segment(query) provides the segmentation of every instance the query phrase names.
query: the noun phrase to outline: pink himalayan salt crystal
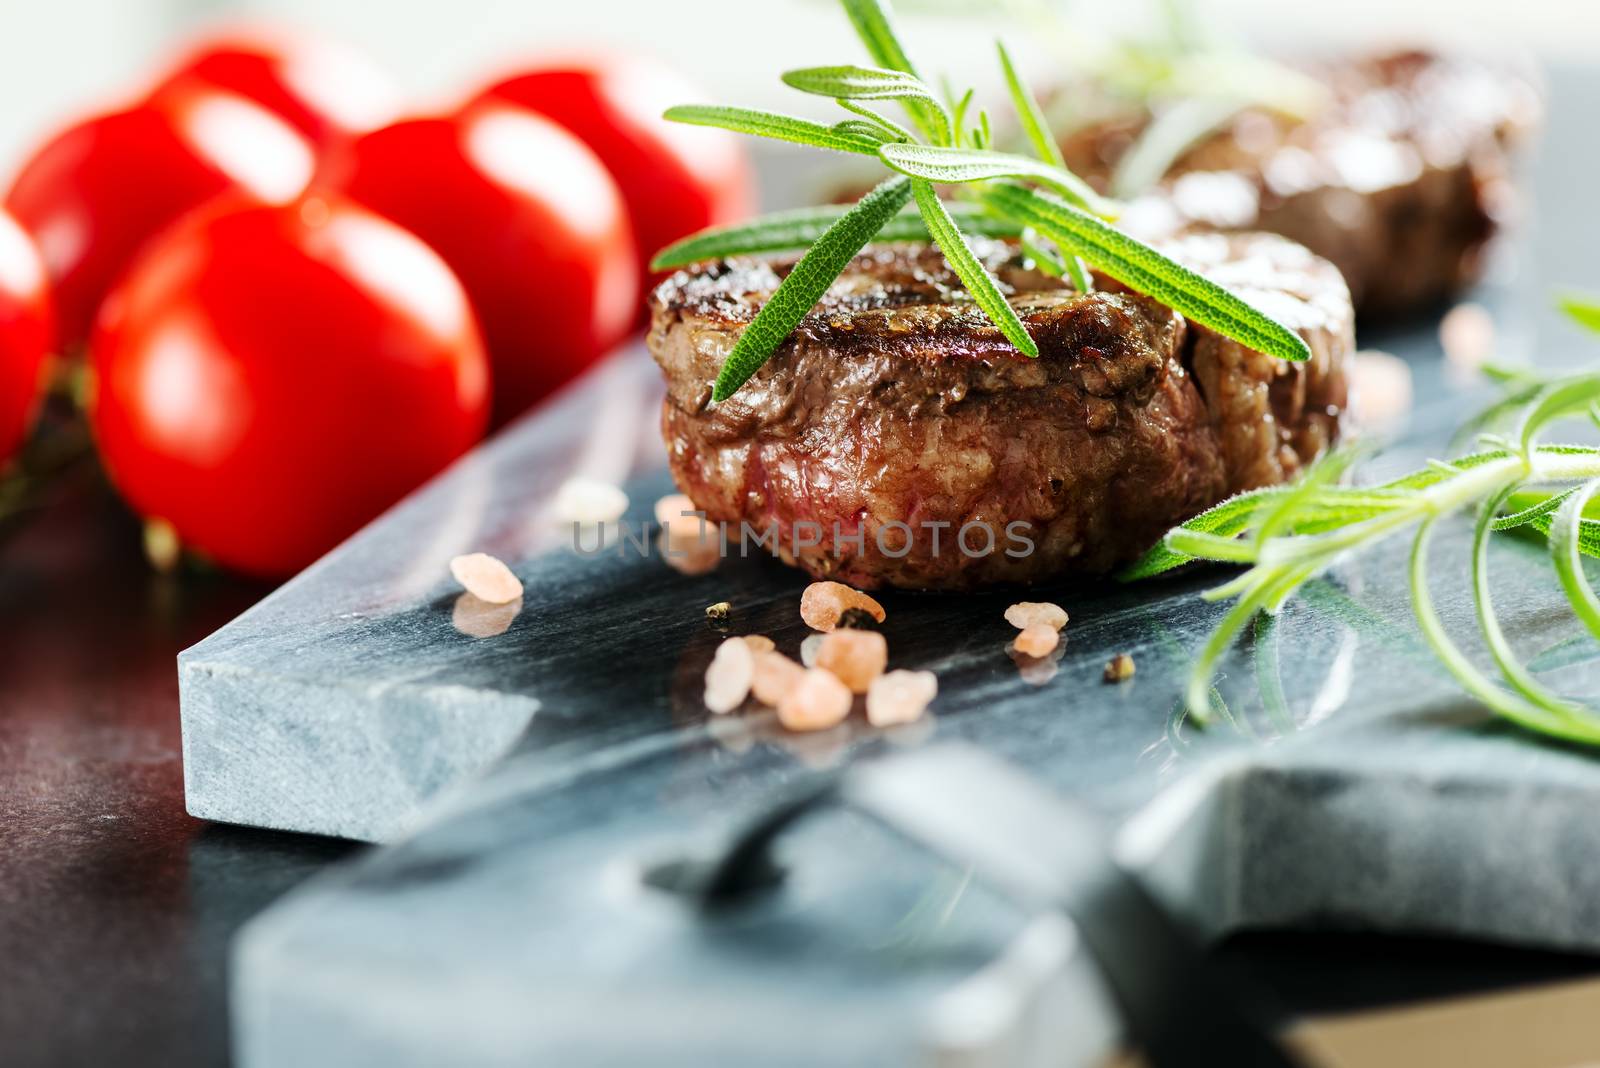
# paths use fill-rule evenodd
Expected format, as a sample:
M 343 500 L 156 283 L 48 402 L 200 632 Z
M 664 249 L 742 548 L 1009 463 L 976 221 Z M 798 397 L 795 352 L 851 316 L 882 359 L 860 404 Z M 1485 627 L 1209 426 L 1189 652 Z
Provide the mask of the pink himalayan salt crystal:
M 898 669 L 874 679 L 867 692 L 866 712 L 869 722 L 875 727 L 888 727 L 911 723 L 919 720 L 937 693 L 937 677 L 931 672 Z
M 720 644 L 706 672 L 704 702 L 709 711 L 718 714 L 727 713 L 741 705 L 750 692 L 754 674 L 754 657 L 748 644 L 741 638 L 728 638 Z
M 1036 624 L 1048 626 L 1058 631 L 1068 623 L 1068 613 L 1058 605 L 1048 602 L 1018 602 L 1007 608 L 1004 615 L 1007 622 L 1020 630 Z
M 683 514 L 698 511 L 690 498 L 680 493 L 663 496 L 655 503 L 654 514 L 657 522 L 664 526 L 681 519 L 695 519 Z
M 1035 687 L 1044 686 L 1054 679 L 1059 669 L 1059 660 L 1064 650 L 1059 646 L 1052 653 L 1043 657 L 1033 657 L 1018 651 L 1013 647 L 1008 650 L 1008 655 L 1017 668 L 1019 677 L 1024 682 Z
M 676 494 L 661 498 L 655 505 L 655 514 L 662 527 L 658 540 L 661 558 L 673 569 L 686 575 L 700 575 L 713 571 L 720 561 L 722 550 L 719 529 L 700 515 L 682 513 L 695 513 L 695 506 L 687 496 Z
M 1355 353 L 1352 359 L 1350 376 L 1353 412 L 1362 427 L 1378 430 L 1392 427 L 1412 411 L 1414 396 L 1413 376 L 1409 365 L 1399 357 L 1377 350 L 1364 350 Z
M 753 654 L 757 654 L 774 651 L 775 647 L 773 640 L 763 635 L 746 635 L 742 638 L 750 648 Z
M 784 695 L 777 706 L 777 718 L 785 728 L 794 731 L 815 731 L 829 729 L 843 722 L 849 716 L 853 699 L 848 687 L 830 672 L 817 668 L 807 670 L 797 684 Z
M 664 538 L 677 553 L 691 553 L 709 546 L 714 549 L 721 547 L 718 527 L 709 520 L 690 498 L 682 494 L 672 494 L 659 498 L 654 507 L 654 516 L 663 529 Z
M 715 553 L 720 547 L 720 536 L 718 528 L 713 523 L 696 516 L 687 516 L 669 520 L 663 526 L 663 535 L 675 553 L 690 554 L 708 548 Z
M 754 673 L 751 691 L 758 702 L 769 707 L 776 707 L 790 691 L 799 685 L 806 673 L 806 669 L 785 655 L 774 651 L 757 653 L 754 659 Z
M 462 586 L 480 600 L 490 604 L 507 604 L 520 598 L 524 591 L 523 585 L 503 562 L 493 556 L 479 552 L 454 557 L 449 564 L 451 573 Z
M 819 581 L 808 586 L 802 596 L 800 608 L 801 618 L 814 630 L 826 632 L 833 631 L 837 625 L 840 617 L 847 609 L 858 607 L 868 612 L 877 622 L 882 623 L 886 617 L 885 611 L 877 601 L 869 596 L 840 583 L 831 581 Z
M 469 592 L 462 592 L 455 601 L 452 612 L 452 624 L 457 631 L 470 637 L 484 639 L 499 636 L 507 631 L 523 606 L 520 599 L 504 604 L 489 604 Z
M 553 499 L 552 508 L 559 520 L 566 523 L 587 524 L 600 524 L 616 522 L 626 511 L 629 503 L 626 493 L 614 484 L 583 476 L 575 476 L 564 482 L 558 489 Z
M 850 629 L 839 629 L 826 634 L 818 647 L 815 666 L 831 672 L 855 694 L 865 694 L 874 679 L 883 674 L 887 661 L 887 645 L 884 636 L 878 632 Z
M 805 667 L 810 668 L 816 666 L 816 658 L 822 642 L 825 638 L 826 634 L 814 633 L 804 638 L 799 649 L 801 661 Z
M 675 528 L 670 527 L 663 530 L 658 539 L 659 557 L 672 569 L 682 574 L 696 576 L 707 574 L 716 569 L 721 559 L 720 549 L 714 534 L 698 541 L 693 530 L 681 535 Z
M 1030 656 L 1039 657 L 1047 655 L 1055 648 L 1059 641 L 1059 631 L 1052 627 L 1041 623 L 1035 623 L 1024 628 L 1013 642 L 1015 650 Z
M 1469 370 L 1475 370 L 1494 358 L 1497 343 L 1495 322 L 1487 309 L 1478 303 L 1463 302 L 1452 307 L 1441 319 L 1439 325 L 1439 337 L 1444 354 L 1451 364 Z

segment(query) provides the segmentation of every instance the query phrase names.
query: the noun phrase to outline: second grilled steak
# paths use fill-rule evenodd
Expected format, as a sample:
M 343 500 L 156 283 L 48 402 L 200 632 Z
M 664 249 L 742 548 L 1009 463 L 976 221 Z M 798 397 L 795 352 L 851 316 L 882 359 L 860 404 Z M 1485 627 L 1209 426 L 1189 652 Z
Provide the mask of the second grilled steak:
M 859 255 L 770 361 L 732 398 L 712 407 L 711 386 L 736 338 L 794 263 L 794 257 L 721 261 L 678 272 L 654 291 L 649 346 L 669 382 L 662 423 L 674 479 L 709 517 L 777 539 L 781 555 L 812 573 L 863 586 L 958 589 L 1107 571 L 1146 550 L 1165 530 L 1234 492 L 1290 478 L 1335 438 L 1346 399 L 1346 361 L 1353 344 L 1349 293 L 1333 268 L 1290 242 L 1264 235 L 1186 237 L 1166 250 L 1255 303 L 1306 338 L 1314 359 L 1298 366 L 1260 355 L 1193 324 L 1152 299 L 1108 287 L 1084 296 L 1032 271 L 1003 243 L 979 245 L 1042 352 L 1037 360 L 1020 356 L 965 294 L 937 250 L 923 245 L 876 246 Z
M 1148 236 L 1170 234 L 1191 226 L 1279 233 L 1305 245 L 1340 268 L 1362 317 L 1383 318 L 1413 312 L 1450 297 L 1479 278 L 1488 241 L 1515 211 L 1511 155 L 1537 125 L 1542 105 L 1528 78 L 1504 65 L 1420 51 L 1406 51 L 1308 67 L 1329 88 L 1329 104 L 1310 121 L 1291 121 L 1258 109 L 1243 111 L 1180 158 L 1157 189 L 1133 204 L 1123 224 Z M 1150 117 L 1131 111 L 1088 126 L 1068 137 L 1063 146 L 1069 165 L 1103 187 Z

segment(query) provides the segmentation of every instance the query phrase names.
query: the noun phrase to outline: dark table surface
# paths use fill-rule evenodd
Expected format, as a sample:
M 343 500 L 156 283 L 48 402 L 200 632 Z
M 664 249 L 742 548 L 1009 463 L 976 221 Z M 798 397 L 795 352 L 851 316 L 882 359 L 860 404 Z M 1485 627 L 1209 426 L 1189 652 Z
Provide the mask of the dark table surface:
M 79 465 L 36 513 L 0 533 L 0 1065 L 21 1066 L 90 1064 L 185 1066 L 227 1064 L 226 952 L 233 931 L 290 887 L 359 847 L 324 839 L 207 825 L 184 813 L 175 655 L 264 595 L 266 588 L 207 574 L 155 576 L 142 561 L 138 529 L 88 466 Z M 1600 972 L 1600 959 L 1470 944 L 1357 935 L 1356 933 L 1237 935 L 1218 950 L 1275 990 L 1288 1009 L 1301 1013 L 1340 1011 Z M 1582 226 L 1542 226 L 1528 268 L 1534 289 L 1596 280 L 1591 213 Z M 1548 139 L 1588 145 L 1600 96 L 1600 76 L 1556 72 Z M 1593 167 L 1546 167 L 1538 174 L 1533 201 L 1589 204 Z
M 184 1066 L 226 1063 L 225 958 L 229 938 L 240 924 L 306 875 L 354 851 L 346 842 L 206 825 L 184 813 L 175 654 L 256 601 L 266 590 L 213 576 L 158 577 L 143 563 L 137 528 L 88 469 L 79 468 L 41 512 L 14 526 L 0 545 L 0 1063 L 14 1066 L 106 1063 Z

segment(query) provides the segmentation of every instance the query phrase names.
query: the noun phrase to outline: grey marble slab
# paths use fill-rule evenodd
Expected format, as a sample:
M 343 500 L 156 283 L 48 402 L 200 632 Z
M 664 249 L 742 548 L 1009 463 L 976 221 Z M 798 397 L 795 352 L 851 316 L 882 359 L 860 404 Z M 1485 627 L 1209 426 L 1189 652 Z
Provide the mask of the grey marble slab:
M 1600 865 L 1590 812 L 1600 797 L 1600 765 L 1590 753 L 1522 735 L 1463 700 L 1414 635 L 1400 572 L 1407 546 L 1398 542 L 1352 561 L 1310 587 L 1269 627 L 1256 628 L 1225 661 L 1217 684 L 1234 724 L 1200 732 L 1177 715 L 1180 686 L 1194 650 L 1221 611 L 1196 595 L 1217 578 L 1201 572 L 1154 585 L 1049 589 L 1074 615 L 1059 659 L 1023 670 L 1006 655 L 1005 595 L 885 595 L 895 663 L 938 671 L 943 691 L 928 722 L 883 733 L 856 722 L 820 735 L 787 736 L 764 713 L 712 718 L 700 706 L 700 678 L 721 634 L 705 626 L 701 605 L 731 600 L 737 630 L 767 633 L 791 650 L 805 633 L 794 607 L 804 580 L 769 560 L 730 560 L 709 576 L 680 576 L 656 558 L 587 558 L 559 546 L 523 562 L 530 602 L 502 634 L 478 640 L 456 632 L 444 579 L 417 605 L 365 620 L 379 635 L 410 634 L 401 657 L 364 663 L 356 648 L 323 653 L 347 673 L 405 664 L 430 686 L 470 684 L 539 702 L 526 724 L 474 784 L 421 803 L 421 831 L 290 900 L 250 927 L 232 969 L 239 1052 L 244 1064 L 614 1063 L 889 1064 L 1028 1063 L 1016 1050 L 1040 1047 L 1091 1064 L 1118 1038 L 1102 989 L 1065 928 L 1054 928 L 1055 963 L 1024 983 L 1004 982 L 1008 1011 L 984 1016 L 985 984 L 1007 958 L 1037 956 L 1043 922 L 873 826 L 843 815 L 806 828 L 784 847 L 796 876 L 782 895 L 713 925 L 640 879 L 659 858 L 706 845 L 808 774 L 949 741 L 982 748 L 1090 805 L 1120 829 L 1120 849 L 1184 913 L 1211 934 L 1260 925 L 1344 924 L 1600 950 Z M 1494 551 L 1496 603 L 1522 651 L 1553 663 L 1548 680 L 1573 692 L 1600 692 L 1600 658 L 1573 635 L 1539 543 L 1507 537 Z M 1434 551 L 1435 598 L 1453 633 L 1471 642 L 1464 524 L 1446 529 Z M 1414 465 L 1455 413 L 1423 405 L 1414 438 L 1393 447 L 1377 468 Z M 1121 687 L 1100 682 L 1101 664 L 1115 650 L 1133 654 L 1140 673 Z M 658 471 L 627 482 L 637 512 L 666 487 Z M 396 757 L 392 736 L 354 761 Z
M 252 926 L 236 950 L 234 1004 L 243 1064 L 617 1064 L 1018 1064 L 1047 1031 L 1054 1064 L 1096 1064 L 1118 1038 L 1096 975 L 1062 931 L 1054 963 L 1024 980 L 1002 983 L 1000 1010 L 984 984 L 1004 959 L 1037 951 L 1040 923 L 972 878 L 848 813 L 804 826 L 782 844 L 791 877 L 783 890 L 731 915 L 709 919 L 641 878 L 660 858 L 703 851 L 818 766 L 881 759 L 905 747 L 961 742 L 1000 755 L 1057 789 L 1086 801 L 1119 828 L 1119 852 L 1202 930 L 1214 935 L 1251 926 L 1344 925 L 1600 950 L 1600 830 L 1589 816 L 1600 797 L 1600 765 L 1590 753 L 1531 739 L 1484 716 L 1432 674 L 1396 624 L 1399 596 L 1365 596 L 1370 615 L 1348 616 L 1347 587 L 1331 582 L 1230 659 L 1221 687 L 1242 730 L 1194 735 L 1168 715 L 1190 642 L 1152 639 L 1136 648 L 1145 670 L 1134 689 L 1101 687 L 1093 636 L 1075 634 L 1057 673 L 1030 702 L 997 699 L 1016 675 L 992 634 L 971 643 L 968 671 L 998 659 L 997 671 L 916 731 L 879 736 L 857 725 L 800 743 L 759 717 L 705 720 L 677 728 L 673 742 L 570 765 L 559 777 L 536 749 L 514 754 L 473 789 L 435 803 L 425 830 L 288 900 Z M 1501 563 L 1510 613 L 1526 622 L 1544 617 L 1551 604 L 1508 592 L 1531 587 L 1537 553 L 1514 550 Z M 1563 669 L 1565 685 L 1593 690 L 1600 669 L 1592 660 Z M 1458 623 L 1467 604 L 1448 595 L 1451 552 L 1440 553 L 1445 612 Z M 1293 678 L 1272 668 L 1294 659 L 1303 673 Z
M 1216 576 L 1191 573 L 1154 586 L 1045 589 L 1073 613 L 1066 644 L 1051 664 L 1024 672 L 1005 655 L 1004 596 L 885 596 L 895 665 L 937 670 L 942 692 L 927 722 L 884 733 L 854 721 L 823 735 L 786 736 L 763 714 L 710 718 L 699 704 L 699 679 L 719 638 L 700 618 L 704 603 L 731 600 L 736 630 L 767 633 L 791 650 L 804 632 L 794 608 L 803 579 L 767 560 L 730 561 L 708 576 L 681 576 L 654 558 L 585 558 L 563 547 L 545 512 L 554 487 L 577 471 L 626 484 L 637 521 L 667 487 L 654 441 L 654 373 L 635 351 L 512 429 L 238 621 L 185 654 L 181 664 L 188 805 L 209 818 L 399 842 L 303 889 L 248 927 L 231 968 L 238 1053 L 246 1067 L 318 1064 L 1029 1064 L 1092 1063 L 1117 1041 L 1118 1025 L 1067 921 L 1029 915 L 963 872 L 846 813 L 808 824 L 784 842 L 788 884 L 750 908 L 709 921 L 641 878 L 659 858 L 706 846 L 805 776 L 929 744 L 973 745 L 1088 805 L 1114 827 L 1120 854 L 1202 931 L 1331 924 L 1600 951 L 1600 761 L 1590 752 L 1528 736 L 1464 700 L 1422 647 L 1409 617 L 1399 542 L 1345 563 L 1231 651 L 1217 681 L 1230 721 L 1201 733 L 1176 713 L 1185 668 L 1220 609 L 1197 596 Z M 1488 290 L 1513 356 L 1535 353 L 1544 364 L 1593 358 L 1548 312 L 1547 285 L 1595 280 L 1584 175 L 1600 79 L 1558 79 L 1549 142 L 1568 151 L 1541 169 L 1536 194 L 1544 222 L 1513 286 Z M 1600 694 L 1596 646 L 1576 641 L 1538 544 L 1508 536 L 1493 550 L 1495 600 L 1517 647 L 1568 693 Z M 1419 403 L 1403 438 L 1365 469 L 1376 480 L 1441 451 L 1450 428 L 1480 400 L 1443 367 L 1432 325 L 1363 337 L 1409 360 Z M 469 547 L 515 559 L 529 594 L 503 631 L 457 616 L 444 561 Z M 1434 595 L 1453 635 L 1481 658 L 1465 587 L 1465 529 L 1452 524 L 1434 549 Z M 1131 652 L 1140 668 L 1132 683 L 1103 686 L 1099 669 L 1111 652 Z

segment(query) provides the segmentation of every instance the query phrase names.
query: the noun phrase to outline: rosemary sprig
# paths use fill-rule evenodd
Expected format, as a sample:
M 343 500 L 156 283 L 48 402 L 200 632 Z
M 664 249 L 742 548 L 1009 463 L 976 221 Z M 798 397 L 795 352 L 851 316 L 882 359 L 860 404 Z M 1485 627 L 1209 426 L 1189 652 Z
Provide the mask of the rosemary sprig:
M 931 233 L 953 269 L 981 309 L 995 323 L 1018 350 L 1030 357 L 1038 356 L 1038 348 L 988 272 L 974 254 L 929 182 L 922 180 L 912 180 L 913 195 Z
M 746 108 L 698 105 L 680 105 L 668 109 L 663 115 L 667 120 L 693 125 L 710 126 L 761 137 L 838 151 L 876 156 L 881 140 L 801 118 Z
M 926 116 L 935 142 L 941 145 L 950 144 L 953 138 L 953 120 L 932 90 L 913 75 L 899 71 L 848 66 L 801 68 L 781 75 L 785 84 L 802 92 L 833 98 L 840 101 L 863 100 L 898 100 L 906 102 L 918 116 Z
M 797 263 L 741 335 L 726 360 L 713 389 L 713 401 L 725 400 L 763 364 L 775 348 L 790 334 L 856 254 L 906 203 L 912 194 L 910 178 L 895 176 L 878 185 L 826 230 Z
M 1309 347 L 1301 337 L 1237 296 L 1097 218 L 1051 195 L 1010 182 L 997 182 L 986 186 L 981 194 L 985 202 L 1002 215 L 1036 229 L 1097 268 L 1126 285 L 1160 301 L 1189 318 L 1258 351 L 1295 362 L 1310 359 Z
M 1246 105 L 1232 98 L 1195 97 L 1174 102 L 1154 117 L 1116 164 L 1110 183 L 1111 191 L 1120 198 L 1130 199 L 1156 185 L 1189 149 L 1234 119 Z
M 1009 94 L 1028 141 L 1040 159 L 1062 172 L 1068 172 L 1067 164 L 1037 98 L 1019 77 L 1009 53 L 1002 42 L 996 41 L 996 47 Z M 1054 248 L 1046 248 L 1036 230 L 1024 230 L 1021 241 L 1024 252 L 1049 273 L 1057 277 L 1068 277 L 1079 292 L 1089 292 L 1092 286 L 1087 266 L 1079 256 L 1064 257 Z
M 967 148 L 951 148 L 903 143 L 880 145 L 878 155 L 890 168 L 913 177 L 944 184 L 964 184 L 1011 178 L 1032 180 L 1055 191 L 1075 207 L 1105 218 L 1114 218 L 1119 207 L 1098 194 L 1083 180 L 1063 169 L 1026 157 L 1007 153 Z
M 994 151 L 989 116 L 981 110 L 969 121 L 971 94 L 935 93 L 918 73 L 896 34 L 886 0 L 840 0 L 876 67 L 841 65 L 790 70 L 782 79 L 794 89 L 835 99 L 851 116 L 833 125 L 770 112 L 730 107 L 684 106 L 668 109 L 666 118 L 842 152 L 874 156 L 895 174 L 848 210 L 778 216 L 694 235 L 660 252 L 654 262 L 659 269 L 714 256 L 810 246 L 736 343 L 713 387 L 713 401 L 728 399 L 768 359 L 864 245 L 876 236 L 894 240 L 931 236 L 974 301 L 1023 355 L 1037 356 L 1037 346 L 1006 299 L 1006 288 L 989 272 L 966 238 L 968 233 L 1027 237 L 1027 253 L 1043 270 L 1070 277 L 1077 289 L 1090 289 L 1089 266 L 1258 351 L 1289 360 L 1306 360 L 1310 352 L 1299 336 L 1234 295 L 1107 223 L 1118 207 L 1066 168 L 1037 102 L 1022 84 L 1002 45 L 998 53 L 1018 117 L 1038 158 Z M 894 101 L 904 107 L 913 129 L 898 125 L 864 103 Z M 941 199 L 934 186 L 954 186 L 960 208 Z M 913 197 L 922 225 L 914 227 L 901 209 Z
M 668 270 L 711 259 L 809 247 L 850 210 L 852 205 L 826 205 L 770 214 L 753 221 L 702 231 L 662 249 L 651 261 L 652 271 Z M 1023 229 L 1011 221 L 994 215 L 973 204 L 954 200 L 943 206 L 964 232 L 994 237 L 1018 237 Z M 883 241 L 927 241 L 933 239 L 921 214 L 915 210 L 903 211 L 889 219 L 874 237 Z
M 1574 322 L 1592 332 L 1600 333 L 1600 301 L 1575 294 L 1565 294 L 1558 299 L 1558 304 Z
M 876 63 L 881 67 L 918 77 L 918 72 L 901 45 L 886 4 L 876 0 L 841 0 L 842 6 L 862 42 Z M 939 120 L 922 100 L 911 99 L 904 101 L 904 106 L 915 124 L 925 136 L 936 140 L 941 126 Z
M 1019 77 L 1009 53 L 1002 42 L 997 42 L 997 49 L 1006 85 L 1024 132 L 1030 144 L 1041 160 L 1065 172 L 1067 166 L 1059 145 L 1050 131 L 1047 120 L 1035 96 Z
M 1342 449 L 1290 485 L 1257 490 L 1226 501 L 1175 529 L 1120 576 L 1125 580 L 1144 579 L 1196 560 L 1245 566 L 1238 576 L 1204 596 L 1234 602 L 1193 662 L 1185 697 L 1191 716 L 1204 723 L 1212 706 L 1209 694 L 1219 659 L 1248 624 L 1261 613 L 1273 614 L 1308 581 L 1351 553 L 1404 534 L 1413 538 L 1407 582 L 1418 629 L 1436 658 L 1463 689 L 1493 711 L 1529 729 L 1578 742 L 1600 745 L 1600 712 L 1551 691 L 1515 656 L 1494 610 L 1488 578 L 1488 547 L 1495 532 L 1523 530 L 1546 534 L 1553 569 L 1575 617 L 1595 640 L 1600 640 L 1600 600 L 1582 569 L 1583 556 L 1600 557 L 1600 519 L 1589 515 L 1600 486 L 1600 448 L 1543 442 L 1553 426 L 1575 418 L 1588 418 L 1600 390 L 1600 370 L 1542 380 L 1522 406 L 1516 436 L 1484 435 L 1482 449 L 1447 462 L 1434 461 L 1406 476 L 1376 487 L 1345 486 L 1335 480 L 1354 454 Z M 1499 676 L 1498 682 L 1480 670 L 1449 636 L 1433 607 L 1427 580 L 1428 546 L 1440 518 L 1474 508 L 1472 587 L 1479 629 Z M 1525 373 L 1506 379 L 1506 389 L 1525 390 L 1533 376 Z M 1587 304 L 1568 303 L 1567 311 L 1582 324 Z

